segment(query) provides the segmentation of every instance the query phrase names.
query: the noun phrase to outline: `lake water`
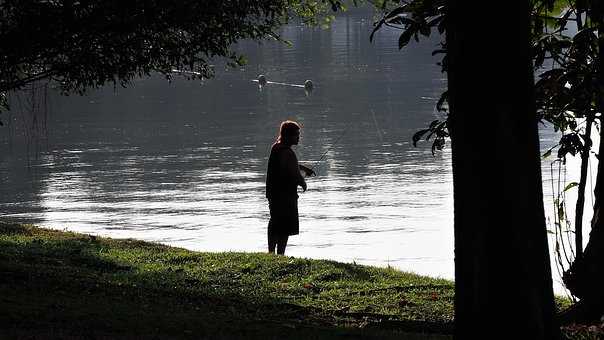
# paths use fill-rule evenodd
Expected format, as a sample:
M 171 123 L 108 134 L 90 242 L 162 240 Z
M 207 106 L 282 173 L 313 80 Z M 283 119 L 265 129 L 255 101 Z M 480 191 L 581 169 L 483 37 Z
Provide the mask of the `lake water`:
M 0 198 L 0 218 L 35 223 L 49 227 L 120 238 L 131 237 L 202 251 L 265 251 L 268 208 L 263 191 L 268 152 L 282 120 L 295 119 L 303 125 L 301 144 L 295 148 L 299 159 L 317 167 L 318 177 L 308 179 L 308 191 L 299 195 L 301 235 L 290 238 L 287 255 L 392 267 L 438 277 L 453 278 L 453 217 L 451 155 L 449 147 L 433 156 L 428 143 L 413 148 L 410 140 L 413 133 L 441 115 L 433 108 L 447 82 L 431 53 L 439 41 L 439 36 L 401 51 L 397 48 L 398 31 L 382 30 L 371 44 L 369 40 L 373 19 L 366 10 L 340 15 L 329 30 L 291 24 L 282 29 L 282 36 L 293 42 L 293 48 L 276 42 L 238 44 L 238 49 L 248 57 L 249 65 L 239 70 L 217 69 L 216 78 L 200 82 L 176 78 L 170 83 L 158 76 L 135 81 L 129 88 L 104 87 L 85 96 L 64 97 L 50 90 L 48 101 L 47 136 L 37 157 L 29 157 L 21 146 L 19 133 L 11 137 L 6 126 L 0 135 L 0 176 L 3 194 Z M 308 96 L 301 87 L 270 84 L 260 91 L 254 80 L 263 73 L 270 81 L 302 85 L 307 78 L 315 82 L 314 91 Z M 542 138 L 545 149 L 557 139 L 548 131 Z M 323 162 L 314 164 L 326 152 Z

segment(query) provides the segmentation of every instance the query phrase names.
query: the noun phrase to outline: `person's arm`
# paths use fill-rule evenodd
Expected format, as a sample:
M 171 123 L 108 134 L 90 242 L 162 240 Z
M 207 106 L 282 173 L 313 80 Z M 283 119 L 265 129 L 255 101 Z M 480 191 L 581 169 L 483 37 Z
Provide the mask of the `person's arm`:
M 300 172 L 300 167 L 298 163 L 297 158 L 294 152 L 290 148 L 285 154 L 283 158 L 284 163 L 286 172 L 288 178 L 295 182 L 295 184 L 302 187 L 303 191 L 307 191 L 307 185 L 303 177 Z

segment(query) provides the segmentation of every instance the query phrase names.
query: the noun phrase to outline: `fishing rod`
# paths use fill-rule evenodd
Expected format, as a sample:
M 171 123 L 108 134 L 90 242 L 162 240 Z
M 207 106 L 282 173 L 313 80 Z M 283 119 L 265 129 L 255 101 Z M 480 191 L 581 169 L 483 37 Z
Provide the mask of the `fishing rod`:
M 342 132 L 331 146 L 327 148 L 327 149 L 321 156 L 318 160 L 314 162 L 312 166 L 309 169 L 311 173 L 316 173 L 314 170 L 316 166 L 320 163 L 327 154 L 340 140 L 346 133 L 349 130 L 351 122 L 349 122 L 345 129 Z

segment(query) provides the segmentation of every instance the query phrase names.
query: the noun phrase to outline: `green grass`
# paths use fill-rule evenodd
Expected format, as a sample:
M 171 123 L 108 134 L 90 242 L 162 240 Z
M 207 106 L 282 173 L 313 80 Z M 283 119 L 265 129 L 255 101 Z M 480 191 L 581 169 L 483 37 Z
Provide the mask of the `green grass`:
M 320 260 L 314 260 L 258 253 L 203 253 L 130 239 L 124 240 L 111 239 L 0 222 L 0 318 L 2 325 L 0 337 L 25 338 L 196 338 L 340 338 L 344 337 L 381 338 L 429 339 L 445 339 L 450 332 L 453 313 L 453 283 L 447 280 L 424 277 L 395 270 Z
M 425 277 L 392 269 L 256 253 L 203 253 L 130 239 L 119 240 L 0 222 L 0 338 L 47 339 L 232 339 L 338 339 L 342 338 L 409 339 L 450 339 L 452 330 L 454 285 L 451 281 Z M 596 339 L 598 335 L 584 326 L 566 329 L 567 338 Z M 568 299 L 556 298 L 559 309 L 569 304 Z

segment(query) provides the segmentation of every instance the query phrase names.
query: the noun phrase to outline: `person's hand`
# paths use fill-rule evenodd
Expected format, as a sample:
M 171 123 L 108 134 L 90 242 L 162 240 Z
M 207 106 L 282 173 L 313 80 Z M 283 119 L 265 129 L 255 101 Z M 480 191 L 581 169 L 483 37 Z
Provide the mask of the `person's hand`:
M 316 176 L 316 174 L 314 170 L 303 165 L 299 165 L 300 169 L 304 172 L 304 176 L 307 177 Z

